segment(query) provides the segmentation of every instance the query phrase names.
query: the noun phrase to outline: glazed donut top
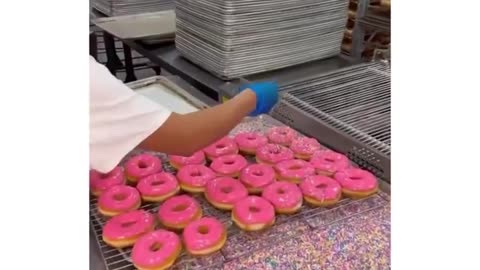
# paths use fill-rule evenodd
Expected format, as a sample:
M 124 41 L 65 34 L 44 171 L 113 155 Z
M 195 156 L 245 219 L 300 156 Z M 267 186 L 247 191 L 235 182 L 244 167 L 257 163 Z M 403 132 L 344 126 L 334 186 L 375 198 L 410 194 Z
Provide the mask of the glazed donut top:
M 233 209 L 233 213 L 242 223 L 249 224 L 266 224 L 271 222 L 275 217 L 275 212 L 274 208 L 270 202 L 263 198 L 258 196 L 249 196 L 243 199 L 242 199 L 235 203 Z
M 122 167 L 117 166 L 111 171 L 109 173 L 103 174 L 95 170 L 90 170 L 89 177 L 90 183 L 90 187 L 94 190 L 100 191 L 101 192 L 107 189 L 112 186 L 116 185 L 120 185 L 124 183 L 125 181 L 124 173 Z
M 173 174 L 165 172 L 160 172 L 143 178 L 139 181 L 136 187 L 142 195 L 149 196 L 158 196 L 168 194 L 174 190 L 178 187 L 178 183 L 176 178 Z
M 228 177 L 219 177 L 207 183 L 205 192 L 208 197 L 212 200 L 216 202 L 230 204 L 234 203 L 243 198 L 248 196 L 248 191 L 241 182 L 232 178 Z
M 202 187 L 206 185 L 208 181 L 213 180 L 217 175 L 209 168 L 204 165 L 186 165 L 179 170 L 177 174 L 178 180 L 183 183 L 193 186 L 198 187 Z
M 111 187 L 105 191 L 101 194 L 98 200 L 98 204 L 103 208 L 110 210 L 119 211 L 125 211 L 129 210 L 136 204 L 140 203 L 140 195 L 136 188 L 131 187 L 126 185 L 117 185 Z
M 187 157 L 183 156 L 175 155 L 170 155 L 169 157 L 171 162 L 172 162 L 181 166 L 189 165 L 194 164 L 204 164 L 205 162 L 205 155 L 203 151 L 197 151 L 192 155 Z
M 312 198 L 319 201 L 332 200 L 336 199 L 340 196 L 341 192 L 341 187 L 339 183 L 331 178 L 326 176 L 318 175 L 313 176 L 309 176 L 299 185 L 304 195 Z
M 337 180 L 343 188 L 354 191 L 367 191 L 372 190 L 378 187 L 378 182 L 375 176 L 371 173 L 365 170 L 357 168 L 350 168 L 337 172 L 335 175 L 335 180 Z
M 178 195 L 180 196 L 175 196 L 168 199 L 161 205 L 160 204 L 158 215 L 161 221 L 167 221 L 171 223 L 180 223 L 195 216 L 199 212 L 200 206 L 196 200 L 191 197 L 187 195 Z
M 154 224 L 154 219 L 153 215 L 143 210 L 135 210 L 118 215 L 113 217 L 107 221 L 103 229 L 103 235 L 108 238 L 113 239 L 126 239 L 138 236 L 140 234 L 146 232 L 149 228 L 153 228 Z
M 319 150 L 320 150 L 321 146 L 320 144 L 317 140 L 313 138 L 303 137 L 298 137 L 292 141 L 291 146 L 290 144 L 290 149 L 295 153 L 306 155 L 311 155 L 315 152 Z
M 333 151 L 327 150 L 325 151 L 318 151 L 314 153 L 310 161 L 311 164 L 318 170 L 325 171 L 330 173 L 334 173 L 340 170 L 346 169 L 350 167 L 350 163 L 349 159 L 345 156 L 339 153 Z
M 132 249 L 132 259 L 135 263 L 137 265 L 148 268 L 153 267 L 151 268 L 161 265 L 171 259 L 173 255 L 181 249 L 181 240 L 175 233 L 165 230 L 160 229 L 146 234 L 139 238 Z
M 216 158 L 220 156 L 232 154 L 237 154 L 238 152 L 238 147 L 234 140 L 229 137 L 225 137 L 205 148 L 204 149 L 205 154 L 211 158 Z
M 289 160 L 294 158 L 294 154 L 293 153 L 290 149 L 280 145 L 274 144 L 267 144 L 257 149 L 257 151 L 256 156 L 261 160 L 270 163 L 274 164 L 284 160 Z
M 133 157 L 126 162 L 125 167 L 127 174 L 137 178 L 141 178 L 162 171 L 162 163 L 159 158 L 155 156 L 150 154 L 145 153 Z
M 270 142 L 276 144 L 280 144 L 285 146 L 289 146 L 294 139 L 298 136 L 298 133 L 293 129 L 289 127 L 285 126 L 276 126 L 278 127 L 273 127 L 268 130 L 267 132 L 267 136 Z
M 211 164 L 211 168 L 216 172 L 223 175 L 228 175 L 236 172 L 240 172 L 243 168 L 247 166 L 248 162 L 247 161 L 243 156 L 237 154 L 233 154 L 231 155 L 227 155 L 221 156 L 215 159 Z
M 249 149 L 255 149 L 268 143 L 268 139 L 263 135 L 259 133 L 255 132 L 246 132 L 244 133 L 240 133 L 235 136 L 235 141 L 238 145 L 240 148 Z
M 222 223 L 216 219 L 211 217 L 204 217 L 200 219 L 195 221 L 194 221 L 187 225 L 183 232 L 184 242 L 188 250 L 201 250 L 210 248 L 218 244 L 219 242 L 225 234 L 225 229 Z
M 296 184 L 285 181 L 278 181 L 280 182 L 275 182 L 269 185 L 264 189 L 261 196 L 271 202 L 274 206 L 282 208 L 287 208 L 294 207 L 301 203 L 303 197 L 301 191 Z
M 250 187 L 256 188 L 260 188 L 265 186 L 271 183 L 275 180 L 275 172 L 271 166 L 264 164 L 251 164 L 243 169 L 240 174 L 240 181 Z
M 274 167 L 278 174 L 283 177 L 290 178 L 302 179 L 307 176 L 315 174 L 315 169 L 311 164 L 306 161 L 298 159 L 293 159 L 289 160 L 285 160 L 278 163 Z

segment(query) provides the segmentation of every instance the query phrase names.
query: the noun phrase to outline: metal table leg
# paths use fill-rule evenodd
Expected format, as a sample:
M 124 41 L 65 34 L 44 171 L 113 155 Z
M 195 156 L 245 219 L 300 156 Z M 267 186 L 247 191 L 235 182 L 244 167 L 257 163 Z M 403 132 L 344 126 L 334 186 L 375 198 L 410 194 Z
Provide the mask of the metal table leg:
M 130 47 L 127 44 L 123 43 L 124 54 L 125 60 L 125 69 L 126 75 L 125 82 L 127 83 L 132 81 L 136 81 L 137 79 L 135 76 L 133 64 L 132 55 Z
M 104 41 L 107 58 L 107 61 L 106 66 L 110 71 L 113 75 L 116 75 L 116 71 L 118 67 L 122 67 L 123 66 L 121 61 L 116 53 L 115 42 L 113 36 L 108 33 L 104 31 L 103 34 Z
M 96 34 L 93 30 L 90 34 L 89 39 L 89 48 L 90 54 L 94 59 L 98 60 L 98 56 L 97 39 Z

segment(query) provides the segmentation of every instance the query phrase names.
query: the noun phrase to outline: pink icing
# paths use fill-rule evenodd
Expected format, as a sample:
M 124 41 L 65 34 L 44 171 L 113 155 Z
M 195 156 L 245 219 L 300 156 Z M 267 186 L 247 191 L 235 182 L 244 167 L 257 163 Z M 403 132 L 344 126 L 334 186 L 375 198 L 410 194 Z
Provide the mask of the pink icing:
M 249 196 L 235 203 L 232 211 L 235 216 L 241 223 L 249 225 L 260 224 L 265 224 L 269 223 L 273 221 L 275 217 L 275 213 L 274 208 L 270 202 L 265 199 L 261 197 L 255 196 Z
M 103 174 L 95 170 L 90 170 L 89 177 L 90 175 L 90 188 L 95 192 L 102 192 L 111 187 L 117 185 L 121 185 L 125 183 L 125 179 L 123 169 L 120 167 L 116 167 L 108 173 Z
M 153 228 L 154 224 L 154 219 L 153 215 L 143 210 L 135 210 L 118 215 L 113 217 L 107 221 L 103 229 L 103 235 L 109 239 L 120 240 L 132 238 L 144 233 Z
M 207 183 L 205 191 L 205 195 L 211 200 L 215 202 L 226 204 L 233 204 L 238 201 L 248 196 L 248 192 L 246 188 L 239 181 L 229 177 L 221 177 L 213 180 Z
M 378 184 L 376 177 L 368 171 L 357 168 L 350 168 L 337 172 L 335 175 L 335 180 L 337 180 L 343 188 L 354 191 L 368 191 L 372 190 L 376 188 Z
M 234 138 L 236 142 L 240 149 L 256 150 L 259 147 L 264 145 L 268 143 L 268 139 L 263 135 L 259 133 L 253 132 L 247 132 L 245 133 L 240 133 Z
M 139 192 L 135 188 L 125 185 L 116 185 L 118 186 L 113 186 L 108 189 L 101 194 L 98 200 L 98 203 L 100 207 L 110 211 L 121 212 L 128 211 L 140 203 L 140 196 Z
M 283 146 L 274 144 L 267 144 L 257 149 L 257 153 L 256 154 L 257 158 L 263 161 L 268 163 L 275 164 L 281 161 L 286 160 L 292 159 L 295 157 L 294 156 L 293 152 L 289 149 Z
M 334 200 L 340 197 L 341 191 L 341 187 L 339 183 L 331 178 L 326 176 L 318 175 L 313 176 L 309 176 L 299 185 L 304 195 L 312 198 L 318 201 Z
M 319 142 L 317 140 L 313 138 L 303 137 L 299 137 L 292 141 L 290 148 L 294 153 L 305 155 L 311 155 L 315 152 L 319 150 L 320 150 L 321 146 Z
M 339 153 L 333 152 L 335 151 L 318 151 L 314 153 L 310 161 L 310 162 L 319 173 L 324 172 L 334 174 L 335 172 L 349 168 L 351 166 L 349 159 L 345 156 Z
M 164 263 L 178 252 L 181 248 L 181 240 L 175 233 L 165 230 L 160 229 L 146 234 L 137 240 L 133 247 L 131 255 L 132 256 L 132 260 L 135 265 L 147 268 L 153 268 Z
M 290 160 L 286 160 L 280 162 L 275 165 L 275 169 L 279 175 L 285 178 L 303 179 L 308 176 L 315 174 L 315 169 L 311 164 L 306 161 L 298 159 L 294 159 Z
M 198 220 L 192 222 L 186 226 L 183 232 L 183 236 L 185 245 L 188 250 L 195 250 L 195 251 L 207 249 L 212 247 L 218 244 L 222 239 L 225 234 L 225 229 L 222 223 L 216 219 L 211 217 L 205 217 Z
M 204 187 L 208 182 L 216 177 L 215 173 L 209 168 L 203 165 L 186 165 L 178 171 L 177 175 L 179 182 L 194 187 Z
M 231 155 L 227 155 L 221 156 L 217 158 L 212 162 L 210 166 L 213 171 L 220 175 L 227 176 L 236 173 L 240 172 L 243 168 L 247 166 L 247 161 L 244 157 L 240 155 L 233 154 Z
M 297 185 L 289 182 L 283 181 L 275 182 L 268 186 L 263 190 L 262 197 L 266 199 L 270 202 L 277 208 L 292 208 L 296 206 L 302 202 L 303 197 L 301 192 Z
M 237 154 L 238 152 L 238 147 L 234 140 L 233 139 L 228 137 L 224 137 L 218 141 L 208 146 L 203 150 L 208 157 L 212 158 L 216 158 L 220 156 L 233 154 Z
M 240 181 L 249 187 L 258 188 L 262 188 L 272 183 L 275 179 L 275 172 L 271 166 L 264 164 L 251 164 L 243 169 L 240 174 Z
M 205 162 L 205 156 L 203 151 L 197 151 L 192 155 L 188 157 L 181 156 L 175 155 L 170 155 L 169 157 L 171 162 L 175 163 L 176 165 L 181 166 L 196 164 L 204 164 Z
M 173 192 L 178 188 L 178 184 L 177 180 L 173 174 L 165 172 L 160 172 L 143 178 L 139 181 L 136 187 L 142 195 L 147 196 L 161 196 L 166 195 Z
M 180 195 L 168 199 L 159 207 L 158 216 L 160 220 L 164 223 L 172 224 L 177 225 L 183 224 L 192 220 L 199 213 L 200 207 L 197 201 L 191 197 L 187 195 Z
M 291 144 L 292 140 L 296 138 L 298 134 L 295 130 L 289 127 L 283 126 L 280 126 L 276 127 L 272 127 L 272 128 L 268 130 L 267 135 L 268 138 L 271 143 L 279 144 L 287 146 Z
M 161 160 L 157 157 L 149 154 L 141 154 L 136 156 L 135 156 L 130 159 L 126 162 L 125 167 L 127 175 L 139 179 L 162 171 L 162 164 Z

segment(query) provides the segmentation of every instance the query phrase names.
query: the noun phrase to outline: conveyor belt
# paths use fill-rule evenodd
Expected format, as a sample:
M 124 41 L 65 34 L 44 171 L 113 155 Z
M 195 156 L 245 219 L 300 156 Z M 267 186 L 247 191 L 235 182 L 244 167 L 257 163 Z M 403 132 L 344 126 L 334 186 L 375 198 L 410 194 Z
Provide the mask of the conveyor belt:
M 390 175 L 390 149 L 391 141 L 390 118 L 390 70 L 388 66 L 381 63 L 364 63 L 328 73 L 306 80 L 293 83 L 282 87 L 282 99 L 280 103 L 274 110 L 272 115 L 283 122 L 315 137 L 338 151 L 345 153 L 361 166 L 373 172 L 379 177 L 389 181 Z

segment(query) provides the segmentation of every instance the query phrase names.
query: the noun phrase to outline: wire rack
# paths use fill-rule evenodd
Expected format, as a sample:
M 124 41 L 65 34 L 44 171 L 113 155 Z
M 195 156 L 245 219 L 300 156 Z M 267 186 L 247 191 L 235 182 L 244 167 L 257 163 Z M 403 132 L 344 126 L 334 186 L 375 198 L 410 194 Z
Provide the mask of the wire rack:
M 240 230 L 231 222 L 230 213 L 215 209 L 200 195 L 194 196 L 200 204 L 205 216 L 213 216 L 219 219 L 227 227 L 228 239 L 226 245 L 217 253 L 204 257 L 193 257 L 183 252 L 172 269 L 182 269 L 211 270 L 222 269 L 224 264 L 241 257 L 251 255 L 257 250 L 275 246 L 280 242 L 305 234 L 310 230 L 328 226 L 354 216 L 364 214 L 371 211 L 378 211 L 390 203 L 390 197 L 388 193 L 382 191 L 365 199 L 358 200 L 342 199 L 334 208 L 314 208 L 304 205 L 296 215 L 278 215 L 274 226 L 266 231 L 258 232 L 245 232 Z M 131 249 L 117 249 L 107 246 L 102 239 L 102 229 L 106 221 L 97 210 L 97 199 L 92 197 L 90 201 L 90 222 L 107 270 L 126 270 L 135 269 L 130 258 Z M 231 135 L 247 131 L 265 132 L 270 127 L 283 124 L 268 116 L 263 116 L 256 118 L 251 118 L 243 122 L 232 131 Z M 165 171 L 174 173 L 175 169 L 168 165 L 167 156 L 160 153 L 151 153 L 162 159 Z M 157 213 L 159 203 L 145 204 L 141 208 L 153 214 Z M 132 152 L 124 161 L 133 155 L 139 152 Z

